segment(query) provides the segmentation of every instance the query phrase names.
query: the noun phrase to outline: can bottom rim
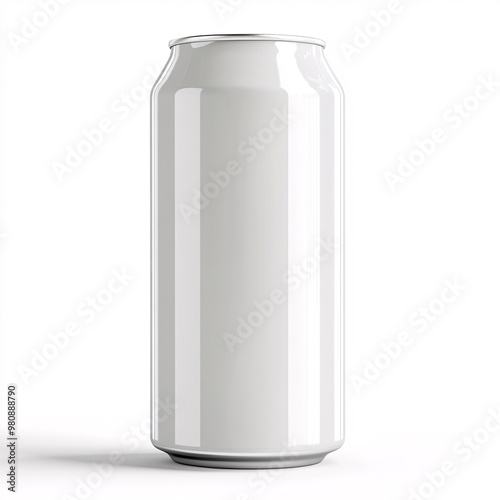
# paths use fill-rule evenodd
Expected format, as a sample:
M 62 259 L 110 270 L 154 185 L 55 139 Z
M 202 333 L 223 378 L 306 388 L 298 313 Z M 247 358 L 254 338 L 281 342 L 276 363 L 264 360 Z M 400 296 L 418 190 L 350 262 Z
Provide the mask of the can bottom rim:
M 326 449 L 305 451 L 306 450 L 269 453 L 230 453 L 226 454 L 220 453 L 201 452 L 175 449 L 160 446 L 153 440 L 153 445 L 158 449 L 167 453 L 174 462 L 185 465 L 189 465 L 202 467 L 236 469 L 260 469 L 301 467 L 320 463 L 326 455 L 340 448 L 345 441 L 342 439 Z
M 320 463 L 325 457 L 327 453 L 313 453 L 306 455 L 288 457 L 284 458 L 283 456 L 277 455 L 274 457 L 243 457 L 239 458 L 233 457 L 229 457 L 225 458 L 220 456 L 196 455 L 188 453 L 178 453 L 168 452 L 171 459 L 175 462 L 184 465 L 188 465 L 202 467 L 232 469 L 258 469 L 289 468 L 307 466 Z

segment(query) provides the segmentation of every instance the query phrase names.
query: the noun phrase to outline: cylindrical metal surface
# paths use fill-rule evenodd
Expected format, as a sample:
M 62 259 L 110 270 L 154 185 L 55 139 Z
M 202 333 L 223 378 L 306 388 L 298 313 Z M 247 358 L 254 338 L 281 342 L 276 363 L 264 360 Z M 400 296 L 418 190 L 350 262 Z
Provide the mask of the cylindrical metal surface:
M 174 40 L 170 59 L 152 91 L 152 442 L 180 463 L 221 467 L 288 467 L 315 463 L 342 445 L 344 437 L 343 314 L 343 93 L 324 57 L 321 40 L 278 35 L 213 35 Z

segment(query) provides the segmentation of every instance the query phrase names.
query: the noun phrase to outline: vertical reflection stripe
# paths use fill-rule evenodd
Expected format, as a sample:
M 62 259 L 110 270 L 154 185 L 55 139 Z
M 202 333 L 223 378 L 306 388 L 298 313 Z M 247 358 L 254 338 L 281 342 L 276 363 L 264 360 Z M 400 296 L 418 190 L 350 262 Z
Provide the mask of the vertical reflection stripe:
M 319 444 L 320 440 L 320 331 L 320 263 L 317 257 L 316 250 L 320 241 L 320 157 L 319 153 L 320 147 L 320 121 L 319 98 L 315 95 L 309 98 L 308 108 L 310 113 L 308 126 L 309 162 L 309 215 L 308 262 L 312 270 L 306 282 L 307 290 L 307 400 L 307 444 Z
M 336 441 L 342 439 L 344 435 L 344 331 L 344 170 L 344 136 L 343 119 L 344 121 L 343 98 L 339 91 L 335 91 L 336 108 L 334 114 L 334 126 L 336 146 L 334 156 L 335 171 L 334 190 L 335 209 L 334 214 L 334 241 L 340 243 L 334 254 L 334 329 L 335 333 L 334 356 L 333 360 L 335 371 L 334 378 L 335 382 L 334 401 L 334 437 Z
M 200 277 L 200 216 L 190 216 L 188 223 L 183 217 L 178 204 L 185 202 L 195 189 L 200 189 L 200 109 L 201 89 L 184 89 L 177 92 L 175 98 L 175 231 L 175 402 L 177 406 L 175 424 L 175 445 L 200 447 Z
M 288 268 L 295 277 L 297 267 L 305 278 L 301 278 L 299 286 L 296 279 L 289 280 L 288 291 L 288 440 L 290 445 L 319 444 L 320 436 L 320 264 L 317 259 L 315 251 L 320 242 L 320 212 L 319 99 L 317 95 L 297 96 L 289 95 L 289 109 L 291 116 L 289 131 L 288 220 Z

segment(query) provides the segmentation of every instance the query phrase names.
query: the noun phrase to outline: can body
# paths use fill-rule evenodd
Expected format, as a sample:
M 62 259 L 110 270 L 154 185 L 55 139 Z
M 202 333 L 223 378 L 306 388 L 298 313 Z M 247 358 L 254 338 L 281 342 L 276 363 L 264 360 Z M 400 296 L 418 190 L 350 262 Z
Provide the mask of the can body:
M 316 40 L 296 37 L 231 36 L 197 37 L 173 42 L 171 57 L 152 91 L 152 443 L 179 463 L 234 468 L 287 467 L 317 463 L 328 453 L 340 447 L 344 439 L 343 300 L 343 92 L 324 59 L 323 48 Z

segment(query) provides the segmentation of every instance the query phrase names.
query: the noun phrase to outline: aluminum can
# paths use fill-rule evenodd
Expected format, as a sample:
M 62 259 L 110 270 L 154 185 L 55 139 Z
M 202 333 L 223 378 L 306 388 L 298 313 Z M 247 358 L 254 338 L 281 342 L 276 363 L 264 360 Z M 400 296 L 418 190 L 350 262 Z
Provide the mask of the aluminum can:
M 324 42 L 314 38 L 272 35 L 207 35 L 172 40 L 170 57 L 152 92 L 152 443 L 178 463 L 221 468 L 279 468 L 315 464 L 342 445 L 344 439 L 343 190 L 343 93 L 324 56 Z

